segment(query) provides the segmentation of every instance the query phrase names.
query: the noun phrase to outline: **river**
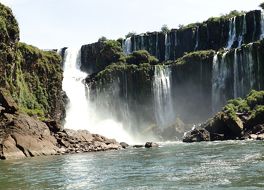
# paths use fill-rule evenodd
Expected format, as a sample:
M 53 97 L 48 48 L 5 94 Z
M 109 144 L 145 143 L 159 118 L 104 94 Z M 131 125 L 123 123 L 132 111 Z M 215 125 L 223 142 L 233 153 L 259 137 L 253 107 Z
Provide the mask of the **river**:
M 0 161 L 0 189 L 77 189 L 156 189 L 248 189 L 264 189 L 264 143 L 260 141 L 226 141 L 224 142 L 210 142 L 194 143 L 190 144 L 178 142 L 172 143 L 164 143 L 161 147 L 149 149 L 141 148 L 137 149 L 133 148 L 118 151 L 100 152 L 69 155 L 39 157 L 21 160 Z

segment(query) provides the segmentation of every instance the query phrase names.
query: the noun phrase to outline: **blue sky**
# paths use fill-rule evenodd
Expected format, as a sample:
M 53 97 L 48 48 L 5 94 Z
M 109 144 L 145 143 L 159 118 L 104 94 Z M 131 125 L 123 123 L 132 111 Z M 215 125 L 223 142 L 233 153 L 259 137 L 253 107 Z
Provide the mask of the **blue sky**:
M 104 36 L 110 39 L 116 39 L 120 37 L 124 37 L 128 32 L 133 31 L 139 33 L 150 31 L 159 31 L 162 25 L 165 24 L 170 28 L 177 28 L 179 24 L 186 24 L 199 21 L 203 21 L 212 16 L 218 16 L 230 12 L 230 10 L 249 10 L 258 9 L 258 5 L 264 0 L 0 0 L 2 3 L 11 7 L 19 23 L 21 41 L 37 46 L 44 49 L 74 46 L 91 43 L 97 41 L 99 37 Z

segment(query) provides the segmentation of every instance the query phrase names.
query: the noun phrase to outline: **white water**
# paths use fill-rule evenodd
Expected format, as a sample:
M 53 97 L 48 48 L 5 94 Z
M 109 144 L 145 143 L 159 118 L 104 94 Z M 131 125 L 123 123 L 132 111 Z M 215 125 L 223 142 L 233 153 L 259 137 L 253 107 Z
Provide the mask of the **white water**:
M 131 37 L 130 37 L 126 39 L 125 40 L 123 46 L 123 50 L 126 55 L 133 53 L 132 52 L 132 46 Z
M 156 50 L 155 54 L 156 58 L 159 58 L 158 53 L 158 42 L 159 36 L 157 32 L 156 37 Z
M 239 84 L 239 80 L 238 75 L 239 74 L 238 71 L 238 62 L 237 53 L 237 49 L 235 49 L 234 56 L 234 98 L 237 98 L 239 93 L 238 93 L 240 85 L 237 84 Z
M 122 124 L 118 122 L 111 118 L 107 117 L 101 113 L 97 111 L 90 100 L 89 95 L 89 88 L 84 85 L 83 81 L 86 77 L 88 75 L 80 70 L 80 50 L 76 49 L 70 49 L 68 48 L 65 52 L 64 70 L 63 77 L 63 89 L 66 93 L 69 99 L 69 103 L 66 109 L 66 120 L 64 128 L 79 130 L 77 129 L 85 129 L 93 133 L 97 133 L 105 136 L 109 138 L 114 138 L 118 141 L 124 141 L 130 143 L 135 143 L 134 139 L 127 133 Z
M 165 34 L 165 61 L 170 59 L 170 47 L 171 45 L 170 40 L 170 36 L 167 35 L 169 34 Z
M 194 50 L 197 50 L 199 45 L 199 25 L 196 29 L 196 42 Z
M 165 127 L 173 123 L 175 119 L 175 117 L 173 107 L 173 103 L 171 93 L 171 71 L 169 67 L 162 66 L 158 65 L 155 66 L 155 71 L 153 85 L 154 94 L 155 112 L 155 116 L 157 124 L 161 127 Z
M 261 12 L 261 32 L 260 39 L 263 39 L 264 37 L 264 12 Z
M 222 56 L 221 62 L 220 60 L 219 62 L 218 55 L 218 54 L 215 55 L 213 59 L 213 63 L 212 82 L 212 112 L 215 113 L 224 105 L 226 99 L 225 98 L 225 84 L 228 73 L 227 66 L 225 59 L 227 53 L 225 52 Z
M 242 43 L 244 39 L 244 36 L 247 32 L 246 15 L 244 13 L 243 18 L 242 29 L 242 33 L 239 35 L 238 40 L 238 47 L 241 47 Z
M 229 29 L 228 42 L 227 47 L 229 50 L 232 46 L 236 38 L 236 17 L 232 18 L 229 20 Z

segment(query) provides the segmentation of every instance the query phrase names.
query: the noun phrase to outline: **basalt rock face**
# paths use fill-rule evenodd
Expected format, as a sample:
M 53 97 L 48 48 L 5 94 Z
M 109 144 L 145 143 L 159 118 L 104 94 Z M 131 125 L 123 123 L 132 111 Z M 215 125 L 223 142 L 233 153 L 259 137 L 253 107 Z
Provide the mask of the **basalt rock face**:
M 175 60 L 181 57 L 185 54 L 194 51 L 213 49 L 211 50 L 218 50 L 224 48 L 231 48 L 239 47 L 242 43 L 246 44 L 261 39 L 263 32 L 263 17 L 260 10 L 256 10 L 234 17 L 229 16 L 217 18 L 211 18 L 202 23 L 197 23 L 188 25 L 179 29 L 173 29 L 167 33 L 158 32 L 146 33 L 139 35 L 133 35 L 132 37 L 125 39 L 122 45 L 124 52 L 129 53 L 139 50 L 146 50 L 149 52 L 161 61 L 168 60 Z
M 121 45 L 118 41 L 111 40 L 107 41 L 99 42 L 82 46 L 80 51 L 81 55 L 81 70 L 86 72 L 90 74 L 99 72 L 112 63 L 118 62 L 123 55 L 121 47 Z

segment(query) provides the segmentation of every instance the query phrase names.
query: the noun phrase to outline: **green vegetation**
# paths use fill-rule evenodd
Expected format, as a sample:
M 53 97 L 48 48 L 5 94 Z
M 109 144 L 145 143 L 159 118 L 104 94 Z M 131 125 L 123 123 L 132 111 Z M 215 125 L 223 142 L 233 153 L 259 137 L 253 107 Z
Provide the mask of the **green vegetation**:
M 232 18 L 236 16 L 240 16 L 246 13 L 245 11 L 240 11 L 234 10 L 232 11 L 227 14 L 222 15 L 219 17 L 212 17 L 207 20 L 207 22 L 216 22 L 224 20 L 227 20 Z
M 260 4 L 259 7 L 263 9 L 264 9 L 264 2 Z
M 161 28 L 162 33 L 166 34 L 170 32 L 170 30 L 167 25 L 163 25 Z
M 0 47 L 3 47 L 4 44 L 2 43 L 15 43 L 19 38 L 19 28 L 16 20 L 12 13 L 11 9 L 7 7 L 0 3 L 0 41 L 1 45 Z
M 202 61 L 207 60 L 213 57 L 215 53 L 215 51 L 211 50 L 206 50 L 202 51 L 197 51 L 186 54 L 182 57 L 173 62 L 166 62 L 166 64 L 177 65 L 185 64 L 196 61 L 200 62 L 204 62 Z
M 62 71 L 60 65 L 61 60 L 59 56 L 54 52 L 42 51 L 35 47 L 24 43 L 17 43 L 17 50 L 16 54 L 17 58 L 13 65 L 13 74 L 9 76 L 8 85 L 14 99 L 18 104 L 21 111 L 27 113 L 31 115 L 36 115 L 40 117 L 48 117 L 52 116 L 56 109 L 56 102 L 60 96 L 62 76 Z
M 136 32 L 129 32 L 126 36 L 125 34 L 125 38 L 128 38 L 133 36 L 136 35 Z
M 104 36 L 100 37 L 100 39 L 99 37 L 98 42 L 102 42 L 107 41 L 107 38 Z
M 157 59 L 153 56 L 150 55 L 148 51 L 144 50 L 138 50 L 140 51 L 135 51 L 131 54 L 126 57 L 126 62 L 129 64 L 133 64 L 138 65 L 144 63 L 148 63 L 152 65 L 156 64 L 158 63 L 158 59 Z
M 96 80 L 99 81 L 111 81 L 116 77 L 114 76 L 119 76 L 123 73 L 126 72 L 130 73 L 134 73 L 138 71 L 147 77 L 144 79 L 146 79 L 150 77 L 149 73 L 152 68 L 151 65 L 159 63 L 158 62 L 158 61 L 155 57 L 150 55 L 146 50 L 139 50 L 141 51 L 136 51 L 131 54 L 127 56 L 122 57 L 122 59 L 118 59 L 120 60 L 108 66 L 103 70 L 96 75 Z
M 180 25 L 177 27 L 181 30 L 184 30 L 192 28 L 195 28 L 199 26 L 205 25 L 212 22 L 221 22 L 227 20 L 228 20 L 233 17 L 238 16 L 240 16 L 246 13 L 247 12 L 242 11 L 238 11 L 234 10 L 228 13 L 229 14 L 224 14 L 218 17 L 212 17 L 205 21 L 201 23 L 198 22 L 189 24 L 185 26 L 184 25 Z
M 223 111 L 228 114 L 227 115 L 233 119 L 235 119 L 237 118 L 237 114 L 241 114 L 248 115 L 250 119 L 251 118 L 253 119 L 259 116 L 260 115 L 264 116 L 264 91 L 258 91 L 252 90 L 247 96 L 245 99 L 238 98 L 238 99 L 229 100 L 227 105 L 223 108 Z

